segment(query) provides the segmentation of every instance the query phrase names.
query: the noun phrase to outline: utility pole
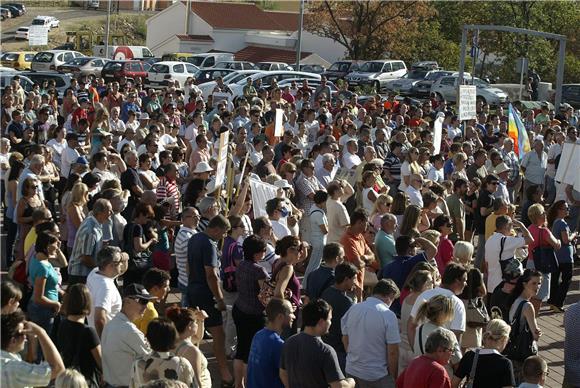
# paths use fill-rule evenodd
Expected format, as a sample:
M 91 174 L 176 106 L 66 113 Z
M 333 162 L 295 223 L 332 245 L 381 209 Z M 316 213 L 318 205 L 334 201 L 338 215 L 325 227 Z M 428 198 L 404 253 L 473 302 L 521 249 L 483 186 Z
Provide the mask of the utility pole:
M 110 18 L 111 10 L 112 0 L 108 0 L 108 4 L 106 21 L 106 25 L 105 46 L 105 57 L 109 59 L 109 50 L 110 30 Z
M 296 55 L 296 70 L 299 71 L 300 69 L 301 54 L 302 34 L 303 25 L 304 9 L 304 0 L 300 0 L 299 26 L 298 33 L 298 37 Z

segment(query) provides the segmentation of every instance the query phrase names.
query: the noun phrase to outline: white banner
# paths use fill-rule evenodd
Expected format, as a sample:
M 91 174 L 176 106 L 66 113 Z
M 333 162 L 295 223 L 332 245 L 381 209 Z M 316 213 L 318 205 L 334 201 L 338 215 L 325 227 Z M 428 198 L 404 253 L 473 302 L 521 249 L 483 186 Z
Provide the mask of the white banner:
M 284 111 L 283 109 L 276 109 L 275 123 L 274 134 L 275 137 L 282 137 L 284 133 L 283 123 Z
M 215 175 L 216 183 L 216 187 L 221 187 L 225 181 L 225 177 L 228 157 L 228 144 L 229 132 L 228 131 L 220 133 L 218 156 L 218 160 L 216 170 L 216 177 Z
M 434 124 L 433 143 L 434 149 L 434 153 L 432 154 L 436 155 L 440 154 L 441 145 L 442 139 L 442 126 L 444 119 L 443 117 L 439 117 L 435 120 Z
M 459 105 L 459 120 L 463 121 L 464 120 L 476 119 L 476 86 L 468 85 L 459 85 L 459 95 L 457 100 Z
M 250 185 L 251 195 L 253 206 L 254 218 L 265 216 L 267 217 L 266 208 L 266 204 L 269 200 L 277 197 L 277 192 L 278 188 L 276 186 L 268 184 L 256 179 L 250 178 Z
M 41 46 L 48 45 L 48 27 L 46 26 L 31 25 L 29 28 L 29 33 L 28 38 L 30 46 Z
M 564 143 L 561 155 L 560 154 L 560 159 L 558 168 L 556 172 L 555 179 L 558 182 L 563 182 L 566 176 L 567 171 L 574 152 L 575 147 L 578 147 L 573 143 Z

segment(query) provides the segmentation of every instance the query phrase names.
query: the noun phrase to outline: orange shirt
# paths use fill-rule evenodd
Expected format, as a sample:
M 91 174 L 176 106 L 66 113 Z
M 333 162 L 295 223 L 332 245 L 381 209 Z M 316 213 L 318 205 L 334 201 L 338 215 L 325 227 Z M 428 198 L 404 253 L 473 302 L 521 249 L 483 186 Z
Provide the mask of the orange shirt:
M 358 234 L 354 234 L 350 233 L 350 226 L 341 238 L 340 242 L 343 246 L 345 253 L 345 260 L 353 264 L 358 268 L 361 257 L 370 249 L 367 244 L 364 238 L 364 235 L 360 233 Z M 357 277 L 357 285 L 362 288 L 364 284 L 364 270 L 359 270 Z
M 278 142 L 279 144 L 279 137 L 274 136 L 275 123 L 273 122 L 266 126 L 264 132 L 264 133 L 268 140 L 268 144 L 272 147 L 274 147 Z

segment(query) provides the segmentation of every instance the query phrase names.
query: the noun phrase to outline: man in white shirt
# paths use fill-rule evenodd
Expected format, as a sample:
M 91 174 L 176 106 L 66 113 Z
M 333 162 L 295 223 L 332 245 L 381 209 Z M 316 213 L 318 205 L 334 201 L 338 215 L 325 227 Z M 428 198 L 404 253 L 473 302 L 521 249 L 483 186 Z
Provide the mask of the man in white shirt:
M 67 146 L 63 152 L 61 158 L 61 169 L 60 173 L 61 177 L 68 178 L 71 168 L 72 164 L 75 163 L 80 156 L 79 152 L 77 151 L 78 145 L 78 135 L 75 133 L 68 133 L 66 136 Z
M 468 271 L 466 267 L 457 263 L 451 262 L 446 267 L 442 277 L 442 281 L 440 287 L 427 290 L 421 293 L 416 300 L 411 311 L 407 327 L 408 338 L 410 344 L 414 344 L 416 331 L 417 327 L 423 322 L 417 322 L 415 318 L 421 305 L 437 295 L 442 295 L 451 298 L 454 311 L 454 317 L 452 321 L 443 326 L 454 332 L 459 343 L 461 343 L 461 337 L 466 328 L 466 312 L 464 303 L 458 297 L 463 291 L 467 283 L 467 275 Z
M 395 387 L 394 380 L 398 374 L 398 362 L 400 337 L 397 317 L 389 308 L 394 299 L 398 298 L 400 293 L 395 283 L 389 279 L 382 279 L 374 287 L 373 294 L 363 302 L 353 305 L 345 314 L 341 320 L 341 328 L 343 335 L 343 342 L 347 353 L 346 366 L 347 374 L 353 376 L 358 386 L 367 387 Z
M 90 273 L 87 278 L 87 287 L 91 295 L 93 308 L 88 317 L 89 326 L 94 327 L 100 337 L 105 324 L 113 319 L 116 314 L 121 310 L 122 303 L 122 299 L 114 281 L 119 276 L 127 270 L 128 255 L 122 252 L 118 247 L 110 246 L 106 246 L 99 251 L 96 257 L 97 266 Z
M 144 335 L 132 322 L 142 316 L 149 301 L 156 299 L 148 293 L 141 284 L 132 284 L 124 288 L 122 309 L 104 328 L 101 341 L 103 377 L 106 386 L 121 387 L 128 387 L 131 379 L 131 370 L 136 359 L 151 353 L 150 347 Z
M 506 261 L 514 257 L 516 249 L 524 247 L 534 240 L 526 227 L 519 221 L 512 219 L 506 215 L 502 215 L 497 218 L 495 224 L 496 230 L 485 243 L 485 254 L 484 273 L 487 273 L 487 288 L 488 294 L 491 294 L 502 281 L 502 274 L 501 261 Z M 514 237 L 511 233 L 513 224 L 522 231 L 523 237 Z
M 546 190 L 547 192 L 546 203 L 554 203 L 556 192 L 555 180 L 556 170 L 555 163 L 556 159 L 562 152 L 565 135 L 561 132 L 556 132 L 554 136 L 555 140 L 555 144 L 551 145 L 548 151 L 547 156 L 546 180 Z
M 543 151 L 544 147 L 544 142 L 540 139 L 535 139 L 533 145 L 532 150 L 524 155 L 521 165 L 521 169 L 524 173 L 525 178 L 524 181 L 524 192 L 526 192 L 528 187 L 535 185 L 544 186 L 545 174 L 548 163 L 548 155 Z
M 407 187 L 405 191 L 409 198 L 409 203 L 412 205 L 416 205 L 423 209 L 423 200 L 421 191 L 423 186 L 423 180 L 422 176 L 415 174 L 410 174 L 410 183 Z
M 330 153 L 325 153 L 322 157 L 321 164 L 322 164 L 321 168 L 317 169 L 315 174 L 322 186 L 326 189 L 329 183 L 333 180 L 336 173 L 335 166 L 335 157 Z
M 342 162 L 343 160 L 343 166 L 348 169 L 352 169 L 357 167 L 361 162 L 361 158 L 357 155 L 358 149 L 357 141 L 352 139 L 347 141 L 346 145 L 346 149 L 343 155 Z
M 334 181 L 328 184 L 327 189 L 329 196 L 327 200 L 326 209 L 329 228 L 329 232 L 327 238 L 327 243 L 336 243 L 340 241 L 350 223 L 350 217 L 346 208 L 343 203 L 353 192 L 352 186 L 345 181 Z
M 178 287 L 182 294 L 182 298 L 181 303 L 182 307 L 190 307 L 187 298 L 187 290 L 189 271 L 187 249 L 189 239 L 197 232 L 196 229 L 200 219 L 200 215 L 197 209 L 193 207 L 186 207 L 182 213 L 182 224 L 175 239 L 174 248 L 176 259 L 176 265 L 178 272 Z
M 283 219 L 288 216 L 288 210 L 284 207 L 285 203 L 284 199 L 276 197 L 270 200 L 266 203 L 266 212 L 270 221 L 272 225 L 272 229 L 276 240 L 280 240 L 284 237 L 291 235 L 291 232 L 287 226 Z

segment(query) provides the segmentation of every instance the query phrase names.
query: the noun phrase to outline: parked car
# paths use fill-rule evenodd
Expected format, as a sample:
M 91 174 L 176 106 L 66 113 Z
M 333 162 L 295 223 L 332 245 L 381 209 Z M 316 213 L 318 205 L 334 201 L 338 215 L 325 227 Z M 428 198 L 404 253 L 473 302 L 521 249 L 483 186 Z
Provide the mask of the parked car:
M 198 85 L 215 80 L 219 76 L 223 77 L 231 73 L 237 72 L 233 69 L 209 68 L 201 68 L 195 76 L 196 79 L 194 83 Z
M 238 70 L 240 71 L 235 71 L 223 76 L 223 82 L 227 85 L 236 83 L 240 81 L 242 82 L 246 82 L 246 79 L 254 74 L 261 72 L 263 72 L 259 70 Z M 209 81 L 198 85 L 198 86 L 202 92 L 202 96 L 204 99 L 211 95 L 216 85 L 216 81 Z
M 20 74 L 29 78 L 32 82 L 40 84 L 45 80 L 54 80 L 58 94 L 60 100 L 64 95 L 66 89 L 70 88 L 71 82 L 72 77 L 68 74 L 62 74 L 54 72 L 43 72 L 27 71 Z
M 24 4 L 16 3 L 7 3 L 3 4 L 3 7 L 8 6 L 16 8 L 20 11 L 20 15 L 22 15 L 26 13 L 26 8 Z
M 326 76 L 327 80 L 335 82 L 340 79 L 344 79 L 349 73 L 357 71 L 362 62 L 361 61 L 345 60 L 335 62 L 322 74 Z
M 438 62 L 434 61 L 421 61 L 415 63 L 411 65 L 411 69 L 413 70 L 417 69 L 418 70 L 435 70 L 439 69 L 439 67 Z
M 456 74 L 456 72 L 444 70 L 433 70 L 428 73 L 424 79 L 414 84 L 412 94 L 419 97 L 428 97 L 430 93 L 431 89 L 431 85 L 437 80 L 442 77 Z
M 255 74 L 251 76 L 252 82 L 254 85 L 260 79 L 262 87 L 269 87 L 274 79 L 279 82 L 288 79 L 301 79 L 316 80 L 320 80 L 321 76 L 318 74 L 293 71 L 274 71 L 270 72 L 263 72 Z M 233 97 L 238 97 L 243 95 L 243 88 L 246 84 L 248 80 L 241 80 L 236 83 L 228 85 L 233 93 Z
M 24 90 L 26 94 L 33 89 L 34 82 L 29 78 L 16 72 L 8 72 L 0 71 L 0 91 L 3 93 L 5 87 L 11 84 L 12 78 L 18 74 L 20 79 L 20 84 Z
M 320 65 L 316 64 L 301 64 L 298 69 L 295 63 L 293 66 L 292 64 L 292 69 L 299 71 L 312 73 L 321 74 L 325 72 L 326 68 Z
M 399 79 L 387 81 L 385 86 L 387 90 L 391 91 L 395 91 L 402 95 L 412 95 L 414 90 L 414 86 L 419 82 L 426 79 L 427 75 L 431 72 L 429 70 L 420 68 L 416 68 L 407 73 L 405 76 Z
M 103 68 L 106 63 L 110 61 L 109 59 L 96 57 L 80 57 L 72 60 L 64 64 L 57 67 L 57 71 L 63 73 L 72 73 L 75 78 L 82 76 L 88 77 L 89 79 L 93 79 L 100 76 Z
M 66 50 L 50 50 L 46 51 L 38 52 L 33 59 L 31 65 L 31 69 L 35 71 L 56 71 L 57 67 L 76 58 L 80 57 L 84 57 L 84 54 L 76 51 Z
M 185 62 L 187 58 L 191 57 L 195 54 L 189 53 L 181 52 L 178 52 L 174 53 L 167 53 L 162 55 L 161 60 L 162 61 L 181 61 Z
M 19 52 L 9 52 L 4 54 L 1 59 L 1 65 L 3 66 L 12 68 L 18 70 L 27 70 L 31 69 L 31 62 L 34 57 L 36 53 L 29 51 L 23 51 Z
M 34 26 L 47 26 L 49 31 L 53 28 L 58 28 L 60 24 L 60 21 L 56 18 L 52 16 L 36 16 L 32 21 L 31 25 Z
M 21 16 L 24 14 L 24 10 L 23 12 L 22 9 L 19 8 L 9 4 L 3 4 L 2 7 L 7 8 L 11 13 L 11 17 L 13 18 Z
M 186 62 L 190 63 L 200 68 L 206 68 L 215 67 L 216 63 L 223 61 L 234 61 L 234 54 L 230 53 L 205 53 L 201 54 L 195 54 L 190 57 L 186 58 Z
M 567 103 L 576 109 L 580 109 L 580 82 L 575 84 L 566 84 L 562 85 L 562 103 Z
M 286 63 L 282 62 L 258 62 L 255 67 L 259 70 L 269 71 L 284 70 L 293 70 L 293 68 Z
M 495 106 L 505 103 L 508 99 L 508 95 L 503 91 L 497 88 L 492 87 L 486 82 L 478 78 L 473 78 L 473 83 L 476 87 L 476 96 L 477 100 L 490 105 Z M 441 97 L 450 102 L 457 102 L 458 78 L 459 77 L 456 75 L 442 77 L 434 82 L 431 88 L 431 93 L 436 93 L 438 97 Z M 471 77 L 464 77 L 465 84 L 471 84 Z
M 105 81 L 106 82 L 117 81 L 123 76 L 129 79 L 135 79 L 136 77 L 147 78 L 150 65 L 142 61 L 136 60 L 129 61 L 111 60 L 104 65 L 101 74 Z
M 407 68 L 404 62 L 399 60 L 377 60 L 375 61 L 368 61 L 361 65 L 360 68 L 356 71 L 347 75 L 346 79 L 351 87 L 356 86 L 373 86 L 378 93 L 385 85 L 388 80 L 397 79 L 403 77 L 407 72 Z
M 26 27 L 20 27 L 16 30 L 14 38 L 17 39 L 21 39 L 28 40 L 29 38 L 29 27 L 28 27 L 24 26 Z
M 297 78 L 295 79 L 285 79 L 279 82 L 278 81 L 278 86 L 281 90 L 287 86 L 291 86 L 294 81 L 298 87 L 302 88 L 303 78 Z M 311 93 L 315 93 L 314 92 L 319 85 L 320 86 L 321 82 L 320 80 L 310 79 L 309 78 L 308 83 Z M 336 85 L 331 81 L 327 81 L 326 84 L 331 90 L 331 96 L 328 97 L 332 98 L 339 91 Z
M 194 77 L 196 73 L 201 69 L 191 64 L 178 61 L 165 61 L 163 62 L 159 62 L 152 65 L 148 72 L 147 83 L 154 88 L 158 87 L 161 88 L 167 86 L 169 80 L 176 81 L 178 82 L 179 86 L 185 85 L 186 81 L 189 77 Z
M 248 70 L 257 69 L 256 65 L 254 63 L 246 61 L 221 61 L 217 63 L 216 62 L 215 68 L 224 68 L 238 70 Z
M 2 21 L 13 17 L 11 12 L 8 8 L 0 7 L 0 18 Z
M 94 57 L 99 57 L 112 59 L 119 60 L 125 60 L 136 59 L 153 58 L 154 56 L 147 46 L 139 46 L 109 45 L 107 49 L 105 45 L 94 45 L 92 49 L 92 53 Z M 106 48 L 108 52 L 104 52 Z

